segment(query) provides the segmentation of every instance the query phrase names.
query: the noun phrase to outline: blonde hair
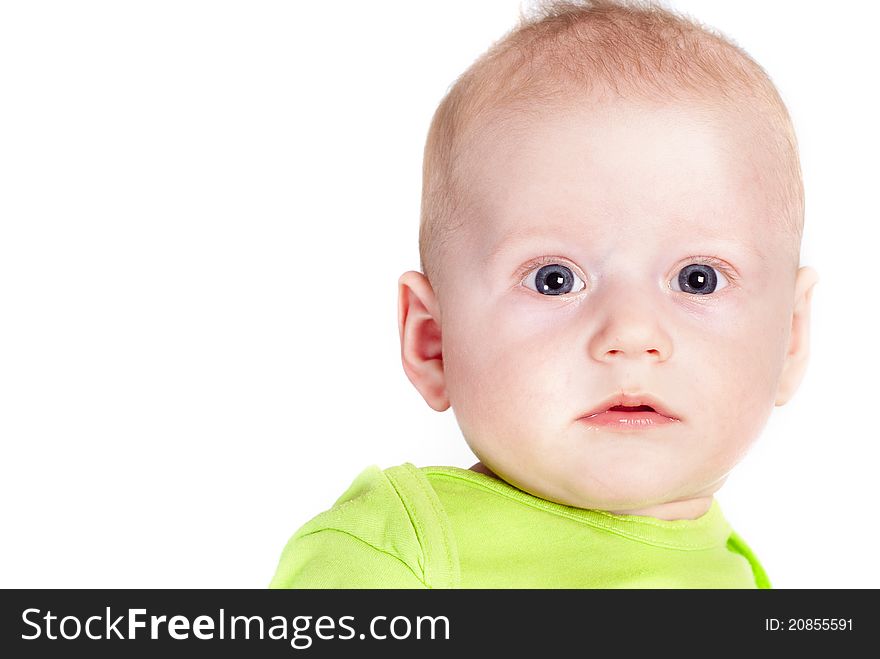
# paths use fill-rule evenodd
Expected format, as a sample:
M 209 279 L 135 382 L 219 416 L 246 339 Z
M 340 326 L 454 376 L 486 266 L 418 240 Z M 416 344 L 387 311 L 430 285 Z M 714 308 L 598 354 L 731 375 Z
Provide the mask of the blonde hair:
M 790 116 L 778 92 L 765 70 L 729 38 L 689 17 L 648 1 L 606 0 L 546 0 L 537 4 L 533 16 L 526 15 L 520 6 L 519 23 L 496 42 L 453 82 L 433 115 L 424 150 L 419 246 L 421 268 L 436 290 L 442 251 L 455 231 L 466 221 L 467 209 L 462 205 L 468 139 L 476 131 L 499 130 L 499 125 L 486 120 L 502 111 L 534 112 L 597 90 L 646 101 L 669 99 L 697 100 L 709 108 L 749 106 L 769 127 L 759 139 L 776 154 L 774 170 L 767 173 L 775 201 L 782 210 L 781 220 L 799 248 L 803 225 L 804 195 L 797 143 Z

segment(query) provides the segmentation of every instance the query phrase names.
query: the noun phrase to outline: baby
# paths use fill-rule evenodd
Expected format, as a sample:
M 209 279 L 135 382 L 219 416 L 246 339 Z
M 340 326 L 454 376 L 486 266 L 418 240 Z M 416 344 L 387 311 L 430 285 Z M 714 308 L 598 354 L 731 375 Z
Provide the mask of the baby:
M 756 440 L 773 409 L 792 398 L 807 364 L 810 300 L 817 273 L 798 264 L 805 204 L 796 142 L 788 112 L 766 73 L 745 52 L 718 33 L 657 4 L 604 1 L 547 3 L 486 51 L 451 87 L 434 115 L 425 149 L 420 246 L 422 272 L 406 272 L 399 279 L 399 326 L 404 372 L 432 409 L 452 408 L 463 435 L 479 462 L 468 469 L 451 466 L 366 468 L 331 508 L 304 524 L 286 545 L 270 588 L 770 588 L 769 579 L 754 553 L 724 518 L 713 495 Z

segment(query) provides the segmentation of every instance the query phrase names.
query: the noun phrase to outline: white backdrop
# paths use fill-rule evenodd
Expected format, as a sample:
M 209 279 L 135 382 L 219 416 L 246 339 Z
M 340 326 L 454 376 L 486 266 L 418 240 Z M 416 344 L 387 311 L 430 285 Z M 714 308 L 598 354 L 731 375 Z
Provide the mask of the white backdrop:
M 433 110 L 457 75 L 516 22 L 519 0 L 300 3 L 243 1 L 39 2 L 0 3 L 0 582 L 0 587 L 266 587 L 287 539 L 304 522 L 331 504 L 365 466 L 474 464 L 451 410 L 439 414 L 428 407 L 402 371 L 397 324 L 397 278 L 416 268 L 422 149 Z M 791 404 L 775 410 L 758 444 L 716 495 L 728 520 L 755 550 L 776 588 L 880 587 L 876 564 L 878 431 L 873 420 L 879 366 L 875 257 L 880 228 L 876 199 L 878 136 L 876 5 L 863 0 L 837 6 L 789 0 L 672 0 L 666 3 L 731 36 L 768 70 L 789 106 L 800 140 L 807 204 L 802 264 L 815 266 L 821 278 L 813 298 L 812 360 L 805 381 Z

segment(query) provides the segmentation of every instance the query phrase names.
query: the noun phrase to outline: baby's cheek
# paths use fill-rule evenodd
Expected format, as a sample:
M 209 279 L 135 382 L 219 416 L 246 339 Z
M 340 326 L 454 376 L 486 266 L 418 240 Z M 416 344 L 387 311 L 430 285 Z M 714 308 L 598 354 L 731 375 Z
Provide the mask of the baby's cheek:
M 472 439 L 491 434 L 497 423 L 507 416 L 505 406 L 511 404 L 517 379 L 512 371 L 514 362 L 504 356 L 499 346 L 491 341 L 488 333 L 475 331 L 444 335 L 444 370 L 449 398 L 460 427 L 465 436 Z
M 777 371 L 772 354 L 766 344 L 758 348 L 749 342 L 739 346 L 739 350 L 726 353 L 715 366 L 715 384 L 718 394 L 716 400 L 714 418 L 708 421 L 715 426 L 716 438 L 716 449 L 722 453 L 724 461 L 735 462 L 742 458 L 752 443 L 760 434 L 772 410 L 775 397 L 775 375 Z

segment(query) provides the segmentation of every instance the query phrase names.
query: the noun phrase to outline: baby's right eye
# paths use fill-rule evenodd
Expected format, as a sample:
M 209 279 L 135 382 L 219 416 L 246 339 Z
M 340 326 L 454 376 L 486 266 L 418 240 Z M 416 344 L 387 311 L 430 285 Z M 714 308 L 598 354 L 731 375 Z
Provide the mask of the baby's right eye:
M 578 292 L 585 287 L 585 283 L 574 273 L 572 269 L 555 261 L 547 260 L 543 264 L 539 263 L 539 267 L 531 271 L 529 275 L 523 280 L 524 285 L 531 281 L 531 287 L 543 295 L 554 296 L 562 295 L 572 292 Z M 580 282 L 581 286 L 574 291 L 575 282 Z

